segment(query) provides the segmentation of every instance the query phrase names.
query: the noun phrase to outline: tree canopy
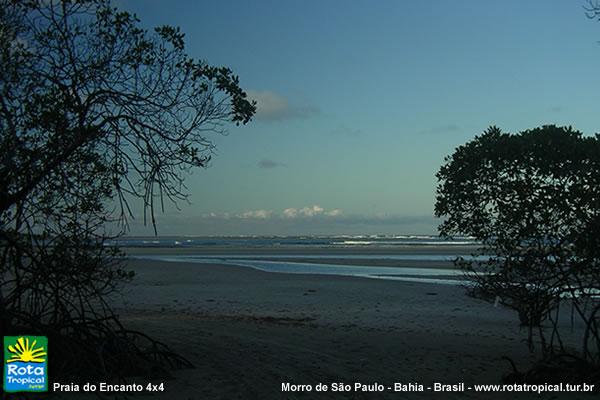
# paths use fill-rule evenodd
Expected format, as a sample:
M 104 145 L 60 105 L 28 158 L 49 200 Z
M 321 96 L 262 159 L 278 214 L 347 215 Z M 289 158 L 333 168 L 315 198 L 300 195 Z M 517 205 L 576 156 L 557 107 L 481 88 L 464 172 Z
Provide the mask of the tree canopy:
M 75 171 L 88 166 L 96 169 L 85 174 L 89 177 L 106 177 L 105 196 L 116 196 L 121 202 L 121 218 L 127 215 L 127 194 L 142 198 L 146 206 L 152 207 L 155 194 L 175 201 L 184 197 L 182 172 L 191 167 L 205 166 L 213 146 L 206 134 L 223 131 L 225 122 L 247 123 L 256 109 L 239 86 L 239 80 L 228 68 L 211 66 L 204 61 L 191 59 L 184 51 L 184 36 L 177 27 L 161 26 L 150 33 L 140 27 L 135 16 L 111 7 L 109 1 L 22 1 L 2 0 L 0 15 L 0 83 L 2 91 L 0 99 L 0 127 L 3 131 L 0 148 L 4 158 L 0 170 L 0 213 L 4 214 L 18 203 L 35 197 L 35 192 L 70 179 Z
M 587 327 L 584 349 L 584 353 L 598 361 L 600 340 L 597 322 L 598 305 L 593 302 L 594 292 L 600 288 L 600 136 L 586 136 L 570 127 L 548 125 L 514 134 L 505 133 L 496 127 L 491 127 L 468 143 L 459 147 L 447 158 L 437 174 L 438 184 L 435 214 L 444 219 L 439 229 L 442 235 L 470 235 L 482 242 L 481 258 L 458 259 L 458 264 L 465 268 L 480 294 L 493 297 L 498 296 L 503 302 L 519 311 L 521 323 L 531 328 L 539 325 L 542 346 L 551 350 L 553 343 L 546 343 L 540 324 L 547 319 L 551 319 L 553 332 L 552 338 L 556 337 L 558 320 L 551 312 L 557 310 L 562 299 L 569 298 Z M 592 354 L 588 348 L 591 340 L 597 350 Z
M 118 263 L 116 248 L 109 246 L 107 224 L 119 221 L 125 224 L 131 215 L 130 203 L 139 198 L 154 225 L 154 211 L 166 201 L 177 202 L 187 197 L 183 179 L 190 169 L 207 165 L 214 147 L 210 134 L 225 132 L 227 124 L 245 124 L 253 117 L 255 106 L 240 86 L 238 77 L 227 67 L 218 67 L 190 57 L 185 53 L 184 36 L 176 27 L 162 26 L 150 31 L 142 28 L 136 16 L 113 8 L 109 0 L 0 0 L 0 317 L 4 332 L 16 327 L 32 332 L 68 336 L 75 353 L 96 342 L 100 348 L 107 348 L 106 342 L 120 332 L 119 341 L 128 338 L 104 299 L 118 281 L 129 276 Z M 118 357 L 111 357 L 112 363 L 96 362 L 97 354 L 71 354 L 74 369 L 94 371 L 98 366 L 123 368 Z M 80 368 L 85 359 L 91 364 Z
M 526 240 L 543 240 L 550 244 L 578 243 L 583 235 L 589 238 L 590 228 L 596 225 L 600 204 L 600 142 L 597 137 L 585 137 L 579 132 L 566 127 L 546 126 L 513 135 L 501 132 L 497 127 L 491 127 L 484 133 L 468 143 L 457 148 L 453 155 L 447 158 L 437 175 L 439 181 L 435 211 L 438 216 L 444 216 L 445 220 L 440 227 L 440 232 L 445 235 L 463 233 L 485 241 L 493 238 L 496 245 L 512 246 Z

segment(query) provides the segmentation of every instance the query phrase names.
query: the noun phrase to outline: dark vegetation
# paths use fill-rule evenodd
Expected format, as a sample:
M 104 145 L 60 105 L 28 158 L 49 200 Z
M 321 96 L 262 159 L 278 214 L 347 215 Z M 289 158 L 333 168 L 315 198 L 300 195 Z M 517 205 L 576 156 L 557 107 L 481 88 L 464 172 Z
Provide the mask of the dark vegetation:
M 123 328 L 107 303 L 107 296 L 132 275 L 119 263 L 119 252 L 109 240 L 126 229 L 132 204 L 140 202 L 149 221 L 155 226 L 154 212 L 167 202 L 186 200 L 184 177 L 190 169 L 208 164 L 213 146 L 207 134 L 223 132 L 226 123 L 247 124 L 256 110 L 240 87 L 238 79 L 228 68 L 211 66 L 186 56 L 183 35 L 177 28 L 162 26 L 151 32 L 141 29 L 135 16 L 113 8 L 108 0 L 32 0 L 0 0 L 0 321 L 2 334 L 47 334 L 53 349 L 51 375 L 57 378 L 121 377 L 130 374 L 153 376 L 165 371 L 164 366 L 190 366 L 187 362 L 147 336 Z
M 532 383 L 572 380 L 600 385 L 600 135 L 585 136 L 569 127 L 544 126 L 515 134 L 502 133 L 497 127 L 491 127 L 481 135 L 455 150 L 438 172 L 439 185 L 437 190 L 436 215 L 445 219 L 439 228 L 442 235 L 471 235 L 483 243 L 477 258 L 461 258 L 456 261 L 473 283 L 471 294 L 493 301 L 497 301 L 517 311 L 520 324 L 527 328 L 529 348 L 539 347 L 543 358 L 530 371 L 520 374 L 521 378 Z M 569 331 L 572 324 L 580 324 L 584 327 L 578 348 L 569 347 L 563 340 L 564 334 Z

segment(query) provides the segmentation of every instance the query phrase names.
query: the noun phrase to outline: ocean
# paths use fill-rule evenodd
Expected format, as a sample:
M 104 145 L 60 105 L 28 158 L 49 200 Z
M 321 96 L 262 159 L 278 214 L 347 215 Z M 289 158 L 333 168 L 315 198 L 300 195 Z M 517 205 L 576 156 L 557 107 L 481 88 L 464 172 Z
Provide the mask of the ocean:
M 479 244 L 472 237 L 456 237 L 452 239 L 442 238 L 436 235 L 341 235 L 339 236 L 233 236 L 211 237 L 179 236 L 153 237 L 139 237 L 131 236 L 118 239 L 113 241 L 122 246 L 127 247 L 204 247 L 216 246 L 247 247 L 253 248 L 262 247 L 294 246 L 303 247 L 371 247 L 418 246 L 466 246 Z

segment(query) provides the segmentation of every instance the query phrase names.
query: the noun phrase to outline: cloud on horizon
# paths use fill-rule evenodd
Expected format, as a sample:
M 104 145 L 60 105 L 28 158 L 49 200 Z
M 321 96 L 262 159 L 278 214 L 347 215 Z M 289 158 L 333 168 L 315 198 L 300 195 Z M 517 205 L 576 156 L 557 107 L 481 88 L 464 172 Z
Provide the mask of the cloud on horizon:
M 297 208 L 286 208 L 280 211 L 262 209 L 248 210 L 241 212 L 206 213 L 200 216 L 193 216 L 177 214 L 158 216 L 158 231 L 160 235 L 225 235 L 229 236 L 244 235 L 285 235 L 289 236 L 311 234 L 326 235 L 349 234 L 436 234 L 438 225 L 441 221 L 432 215 L 406 216 L 389 214 L 371 215 L 345 214 L 340 208 L 326 209 L 318 205 Z M 144 227 L 140 219 L 132 223 L 130 235 L 154 235 L 152 227 L 148 226 Z
M 300 208 L 286 208 L 280 212 L 276 212 L 272 210 L 259 209 L 255 210 L 246 210 L 240 213 L 231 213 L 227 212 L 223 213 L 215 213 L 213 212 L 201 215 L 201 218 L 208 219 L 225 219 L 229 220 L 234 219 L 259 219 L 263 220 L 270 219 L 288 219 L 322 217 L 338 217 L 342 216 L 342 210 L 338 208 L 327 210 L 318 205 L 314 205 Z
M 342 215 L 342 209 L 337 209 L 326 210 L 321 207 L 317 205 L 314 205 L 310 207 L 296 208 L 288 208 L 283 210 L 282 215 L 285 218 L 296 218 L 300 217 L 310 218 L 318 216 L 333 217 L 338 217 Z
M 247 219 L 266 219 L 270 218 L 273 213 L 272 211 L 266 210 L 250 210 L 237 215 L 238 218 Z
M 272 91 L 247 90 L 248 98 L 257 102 L 257 110 L 255 118 L 261 121 L 280 121 L 292 119 L 305 119 L 320 114 L 319 108 L 313 105 L 291 105 L 286 98 Z

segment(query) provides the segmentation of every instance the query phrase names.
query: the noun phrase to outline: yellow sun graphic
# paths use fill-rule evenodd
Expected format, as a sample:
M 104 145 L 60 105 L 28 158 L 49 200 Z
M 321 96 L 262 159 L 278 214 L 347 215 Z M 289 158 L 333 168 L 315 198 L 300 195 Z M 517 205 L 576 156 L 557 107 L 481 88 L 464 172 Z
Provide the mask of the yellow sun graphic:
M 15 344 L 15 346 L 9 345 L 8 347 L 8 351 L 13 354 L 10 359 L 7 360 L 7 363 L 16 362 L 27 362 L 40 363 L 45 362 L 45 358 L 42 357 L 47 355 L 43 347 L 34 348 L 37 342 L 35 339 L 31 345 L 29 339 L 19 338 Z

